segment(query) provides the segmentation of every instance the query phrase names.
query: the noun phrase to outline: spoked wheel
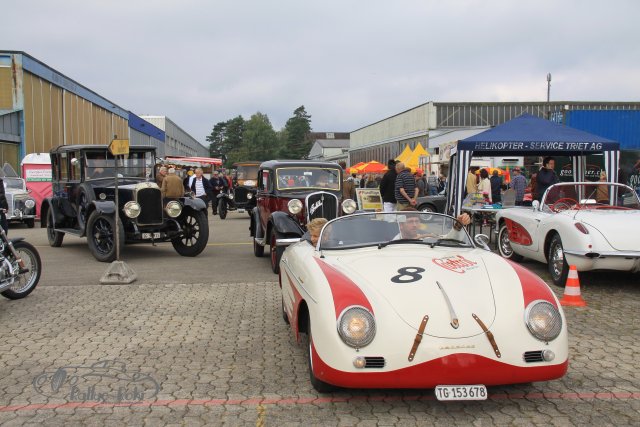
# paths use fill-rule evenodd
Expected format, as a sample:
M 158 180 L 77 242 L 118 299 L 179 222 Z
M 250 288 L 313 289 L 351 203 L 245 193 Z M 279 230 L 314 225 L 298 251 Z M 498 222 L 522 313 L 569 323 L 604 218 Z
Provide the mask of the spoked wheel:
M 308 329 L 306 334 L 307 340 L 307 356 L 309 373 L 310 381 L 312 385 L 315 390 L 321 393 L 325 393 L 335 391 L 336 387 L 332 385 L 322 381 L 316 377 L 314 373 L 313 362 L 313 341 L 311 329 L 311 322 L 310 317 L 307 313 L 307 327 Z
M 89 217 L 87 228 L 87 236 L 89 249 L 97 260 L 103 262 L 113 262 L 116 258 L 116 232 L 115 217 L 103 214 L 95 210 Z M 119 249 L 122 250 L 125 238 L 124 232 L 124 228 L 121 221 L 118 221 L 119 233 Z
M 21 269 L 17 260 L 13 258 L 13 255 L 9 255 L 8 258 L 15 272 L 19 272 L 15 278 L 12 286 L 8 289 L 2 292 L 3 296 L 9 299 L 14 300 L 23 298 L 30 294 L 36 287 L 40 279 L 42 266 L 40 257 L 36 249 L 30 244 L 24 241 L 14 242 L 14 247 L 18 255 L 24 264 L 24 268 Z
M 567 277 L 568 275 L 569 267 L 564 256 L 562 241 L 559 235 L 555 234 L 552 239 L 549 247 L 548 258 L 548 269 L 553 281 L 555 285 L 563 287 L 565 286 Z
M 279 266 L 280 260 L 284 251 L 284 247 L 280 247 L 276 246 L 276 241 L 278 236 L 276 231 L 272 231 L 271 236 L 270 244 L 271 258 L 271 264 L 272 270 L 276 275 L 281 271 Z
M 172 240 L 172 244 L 177 253 L 184 256 L 194 257 L 201 253 L 205 248 L 208 242 L 209 232 L 207 217 L 204 211 L 196 211 L 188 209 L 183 212 L 178 221 L 182 227 L 183 235 Z
M 53 216 L 53 212 L 50 207 L 49 213 L 46 218 L 47 232 L 47 236 L 50 246 L 55 247 L 60 247 L 62 243 L 64 237 L 64 233 L 55 231 L 55 225 Z
M 509 231 L 507 225 L 502 225 L 500 228 L 498 238 L 498 247 L 500 255 L 504 258 L 512 260 L 518 262 L 522 261 L 523 257 L 515 253 L 512 248 L 510 243 L 509 236 Z

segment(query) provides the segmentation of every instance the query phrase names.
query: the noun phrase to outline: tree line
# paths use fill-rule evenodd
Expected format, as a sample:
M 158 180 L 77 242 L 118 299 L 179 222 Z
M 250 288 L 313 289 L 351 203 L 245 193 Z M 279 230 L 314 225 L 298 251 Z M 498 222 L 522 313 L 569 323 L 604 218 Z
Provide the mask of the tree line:
M 210 135 L 205 138 L 210 143 L 209 147 L 210 157 L 223 158 L 225 166 L 229 167 L 235 162 L 252 160 L 261 161 L 275 159 L 302 159 L 306 157 L 311 149 L 312 141 L 310 137 L 311 129 L 311 117 L 306 111 L 304 105 L 294 109 L 293 116 L 288 119 L 284 127 L 279 132 L 274 129 L 267 115 L 257 111 L 246 121 L 241 115 L 215 124 Z

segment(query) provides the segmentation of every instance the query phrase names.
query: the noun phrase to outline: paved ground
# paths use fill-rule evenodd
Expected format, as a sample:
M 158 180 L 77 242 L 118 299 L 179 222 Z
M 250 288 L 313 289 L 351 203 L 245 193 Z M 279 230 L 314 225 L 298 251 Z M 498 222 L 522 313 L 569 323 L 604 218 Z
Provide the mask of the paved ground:
M 566 309 L 570 333 L 571 362 L 568 375 L 557 381 L 491 388 L 489 401 L 444 403 L 436 401 L 431 390 L 368 391 L 350 390 L 321 395 L 310 387 L 303 349 L 296 344 L 280 316 L 280 297 L 266 257 L 256 260 L 248 244 L 246 215 L 234 214 L 225 221 L 213 218 L 211 244 L 200 257 L 189 259 L 176 256 L 170 245 L 126 247 L 124 258 L 141 277 L 134 285 L 98 285 L 99 278 L 107 266 L 94 261 L 82 239 L 68 238 L 62 248 L 48 248 L 42 229 L 12 228 L 11 235 L 22 235 L 38 246 L 45 265 L 41 285 L 27 298 L 20 301 L 0 300 L 0 424 L 5 425 L 299 425 L 534 425 L 617 426 L 640 425 L 640 373 L 638 369 L 640 326 L 640 279 L 639 275 L 607 273 L 581 275 L 582 290 L 589 307 Z M 535 263 L 526 264 L 546 278 L 543 266 Z

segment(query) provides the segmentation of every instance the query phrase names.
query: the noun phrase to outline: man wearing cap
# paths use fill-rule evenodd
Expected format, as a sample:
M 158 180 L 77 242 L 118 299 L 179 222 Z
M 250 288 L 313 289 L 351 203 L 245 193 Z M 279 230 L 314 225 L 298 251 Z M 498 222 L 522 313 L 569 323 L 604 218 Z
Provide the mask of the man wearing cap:
M 161 193 L 163 198 L 178 198 L 184 196 L 184 188 L 183 183 L 181 178 L 177 176 L 175 172 L 175 168 L 169 168 L 167 174 L 162 181 L 161 188 Z
M 523 206 L 523 201 L 527 182 L 526 178 L 522 174 L 520 167 L 515 167 L 512 171 L 513 175 L 511 179 L 510 186 L 515 192 L 515 206 Z

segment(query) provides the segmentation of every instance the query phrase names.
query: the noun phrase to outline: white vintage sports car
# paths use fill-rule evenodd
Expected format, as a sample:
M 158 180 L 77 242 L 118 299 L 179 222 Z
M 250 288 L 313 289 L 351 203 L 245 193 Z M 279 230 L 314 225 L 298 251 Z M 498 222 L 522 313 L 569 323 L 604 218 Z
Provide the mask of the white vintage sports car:
M 555 285 L 565 286 L 570 265 L 575 265 L 578 271 L 585 271 L 601 269 L 639 272 L 640 268 L 640 253 L 638 239 L 640 227 L 640 200 L 633 189 L 625 185 L 606 182 L 581 182 L 577 183 L 561 183 L 551 186 L 545 193 L 540 203 L 534 202 L 533 208 L 512 208 L 502 210 L 496 217 L 499 231 L 498 244 L 500 254 L 507 259 L 518 261 L 525 257 L 546 263 Z
M 568 365 L 568 343 L 566 322 L 562 309 L 552 291 L 540 278 L 523 267 L 488 251 L 485 235 L 475 239 L 484 249 L 475 246 L 460 223 L 453 218 L 442 214 L 417 212 L 363 213 L 333 219 L 324 226 L 315 247 L 305 240 L 288 247 L 281 258 L 280 277 L 283 316 L 297 339 L 305 338 L 311 384 L 319 391 L 329 391 L 335 386 L 353 388 L 436 388 L 437 399 L 487 399 L 486 386 L 556 379 L 565 375 Z

